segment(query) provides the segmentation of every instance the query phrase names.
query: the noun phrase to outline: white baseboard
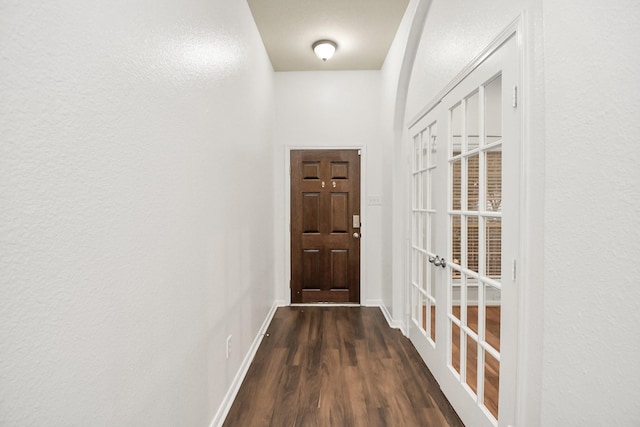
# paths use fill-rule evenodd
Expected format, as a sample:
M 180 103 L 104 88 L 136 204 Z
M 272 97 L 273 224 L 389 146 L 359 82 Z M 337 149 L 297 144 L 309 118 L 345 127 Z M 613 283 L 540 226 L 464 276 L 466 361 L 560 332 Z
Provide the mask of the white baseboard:
M 403 334 L 407 337 L 406 325 L 401 321 L 393 319 L 385 304 L 384 304 L 382 300 L 366 300 L 365 306 L 375 307 L 379 307 L 381 310 L 390 327 L 394 329 L 400 329 Z
M 242 383 L 254 358 L 258 348 L 275 313 L 277 308 L 285 304 L 275 301 L 268 313 L 255 338 L 240 366 L 219 408 L 209 427 L 218 427 L 222 426 L 235 399 Z
M 501 306 L 501 302 L 499 301 L 485 301 L 484 305 L 488 307 L 492 307 Z M 468 300 L 467 302 L 467 306 L 475 306 L 475 307 L 479 306 L 479 304 L 477 300 Z M 453 306 L 460 306 L 462 303 L 460 299 L 453 299 L 451 303 L 452 303 Z
M 369 299 L 362 303 L 363 306 L 370 307 L 382 307 L 383 305 L 383 301 L 378 299 Z

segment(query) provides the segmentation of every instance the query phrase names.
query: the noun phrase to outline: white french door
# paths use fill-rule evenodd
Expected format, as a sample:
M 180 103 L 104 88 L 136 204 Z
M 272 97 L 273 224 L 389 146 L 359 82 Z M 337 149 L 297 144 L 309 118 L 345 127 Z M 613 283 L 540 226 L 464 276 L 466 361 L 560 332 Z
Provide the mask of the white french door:
M 429 260 L 435 260 L 437 247 L 436 235 L 439 216 L 438 205 L 438 188 L 434 186 L 441 181 L 441 167 L 437 163 L 438 122 L 434 114 L 428 114 L 415 129 L 411 142 L 412 156 L 412 195 L 411 220 L 412 228 L 411 253 L 411 337 L 416 337 L 413 342 L 428 365 L 437 362 L 436 341 L 440 338 L 437 334 L 437 308 L 443 303 L 438 292 L 436 267 Z
M 490 55 L 443 97 L 437 105 L 410 128 L 412 157 L 411 262 L 411 316 L 410 337 L 464 423 L 475 426 L 505 426 L 514 422 L 516 386 L 517 292 L 515 272 L 519 245 L 520 123 L 514 91 L 518 82 L 518 57 L 514 36 Z

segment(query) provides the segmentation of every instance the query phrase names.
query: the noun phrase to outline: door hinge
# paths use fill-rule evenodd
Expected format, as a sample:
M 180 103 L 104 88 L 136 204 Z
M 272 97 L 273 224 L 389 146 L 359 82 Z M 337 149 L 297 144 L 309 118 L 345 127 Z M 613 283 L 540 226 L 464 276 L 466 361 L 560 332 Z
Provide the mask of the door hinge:
M 515 281 L 516 281 L 517 277 L 517 263 L 516 259 L 513 259 L 512 262 L 512 280 Z
M 512 106 L 513 108 L 517 108 L 518 104 L 518 88 L 515 84 L 513 87 L 512 94 Z
M 361 155 L 361 150 L 357 150 L 358 157 L 359 156 Z

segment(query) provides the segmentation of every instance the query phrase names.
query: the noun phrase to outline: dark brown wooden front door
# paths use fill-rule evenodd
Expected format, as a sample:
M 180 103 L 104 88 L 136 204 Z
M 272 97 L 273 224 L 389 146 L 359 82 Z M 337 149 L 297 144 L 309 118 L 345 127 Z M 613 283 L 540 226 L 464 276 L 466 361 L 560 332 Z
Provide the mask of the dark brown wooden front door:
M 357 150 L 291 150 L 291 303 L 322 302 L 360 302 L 360 157 Z

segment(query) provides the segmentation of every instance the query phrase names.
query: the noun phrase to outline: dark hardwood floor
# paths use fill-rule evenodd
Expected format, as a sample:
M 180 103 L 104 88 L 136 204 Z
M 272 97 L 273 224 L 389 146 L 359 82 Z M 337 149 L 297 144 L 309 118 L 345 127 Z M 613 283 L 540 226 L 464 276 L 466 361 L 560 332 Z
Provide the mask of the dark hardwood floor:
M 297 306 L 278 309 L 258 350 L 224 424 L 225 427 L 238 426 L 244 427 L 265 426 L 281 427 L 294 426 L 459 426 L 463 425 L 440 390 L 439 386 L 408 339 L 398 330 L 390 329 L 379 308 Z

